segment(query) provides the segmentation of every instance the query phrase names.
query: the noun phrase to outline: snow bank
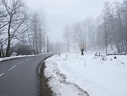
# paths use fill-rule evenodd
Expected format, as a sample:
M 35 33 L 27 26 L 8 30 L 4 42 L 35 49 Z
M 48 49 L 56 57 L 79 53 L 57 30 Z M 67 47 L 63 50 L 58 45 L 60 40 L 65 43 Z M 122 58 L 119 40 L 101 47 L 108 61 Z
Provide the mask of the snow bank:
M 109 57 L 103 56 L 96 56 L 92 53 L 91 52 L 87 52 L 84 56 L 79 55 L 81 54 L 67 53 L 61 54 L 60 56 L 58 55 L 53 56 L 50 58 L 46 60 L 46 64 L 45 73 L 46 76 L 49 80 L 49 84 L 51 88 L 56 96 L 88 96 L 89 93 L 89 96 L 126 96 L 127 92 L 126 90 L 127 88 L 127 56 L 107 56 Z

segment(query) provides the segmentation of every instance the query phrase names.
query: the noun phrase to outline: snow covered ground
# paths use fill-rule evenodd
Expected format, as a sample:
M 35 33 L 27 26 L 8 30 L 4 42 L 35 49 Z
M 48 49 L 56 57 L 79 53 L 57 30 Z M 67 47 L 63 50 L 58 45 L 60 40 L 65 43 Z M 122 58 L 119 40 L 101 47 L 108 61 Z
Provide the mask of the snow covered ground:
M 53 91 L 55 96 L 127 96 L 127 57 L 126 55 L 118 56 L 106 56 L 108 57 L 102 56 L 95 56 L 95 52 L 86 52 L 84 56 L 79 55 L 81 54 L 73 53 L 64 53 L 59 55 L 55 55 L 48 59 L 46 61 L 45 76 L 48 78 L 49 82 L 48 82 L 50 86 Z

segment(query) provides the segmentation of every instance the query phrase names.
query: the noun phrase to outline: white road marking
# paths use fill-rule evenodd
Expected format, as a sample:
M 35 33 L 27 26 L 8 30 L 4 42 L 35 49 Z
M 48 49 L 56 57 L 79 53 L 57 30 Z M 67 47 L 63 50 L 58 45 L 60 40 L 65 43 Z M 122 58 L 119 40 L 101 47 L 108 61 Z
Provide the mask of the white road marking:
M 17 64 L 20 64 L 24 62 L 24 61 L 20 62 Z
M 3 72 L 1 75 L 0 73 L 0 77 L 5 74 Z
M 16 67 L 16 65 L 15 65 L 8 70 L 9 71 Z
M 26 59 L 25 61 L 22 61 L 18 63 L 19 65 L 26 61 L 28 61 L 30 59 Z

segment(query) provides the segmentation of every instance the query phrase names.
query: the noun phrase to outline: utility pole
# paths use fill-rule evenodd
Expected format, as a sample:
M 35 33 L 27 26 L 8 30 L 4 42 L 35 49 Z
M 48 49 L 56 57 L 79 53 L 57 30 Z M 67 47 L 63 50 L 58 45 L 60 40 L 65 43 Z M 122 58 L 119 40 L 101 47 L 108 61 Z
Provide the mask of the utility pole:
M 67 44 L 68 49 L 67 47 L 68 53 L 70 50 L 70 32 L 69 31 L 71 30 L 68 30 L 68 46 Z
M 2 57 L 2 47 L 1 46 L 2 46 L 0 41 L 0 58 Z
M 106 26 L 106 22 L 104 18 L 104 22 L 105 32 L 105 45 L 106 49 L 105 47 L 106 51 L 106 57 L 107 55 L 107 35 Z
M 49 46 L 48 36 L 47 34 L 47 54 L 49 51 L 49 47 L 48 44 Z

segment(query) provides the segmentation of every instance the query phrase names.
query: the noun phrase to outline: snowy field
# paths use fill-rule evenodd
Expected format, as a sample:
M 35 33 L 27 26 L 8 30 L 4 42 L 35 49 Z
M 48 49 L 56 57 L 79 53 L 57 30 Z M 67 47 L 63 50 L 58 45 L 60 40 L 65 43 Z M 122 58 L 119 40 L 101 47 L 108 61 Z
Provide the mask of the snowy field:
M 46 63 L 45 74 L 49 81 L 49 84 L 54 93 L 54 96 L 127 96 L 127 57 L 126 55 L 118 56 L 106 56 L 108 57 L 102 56 L 95 56 L 95 52 L 86 52 L 84 56 L 79 55 L 81 54 L 73 53 L 64 53 L 59 55 L 55 55 L 50 58 L 46 60 Z

